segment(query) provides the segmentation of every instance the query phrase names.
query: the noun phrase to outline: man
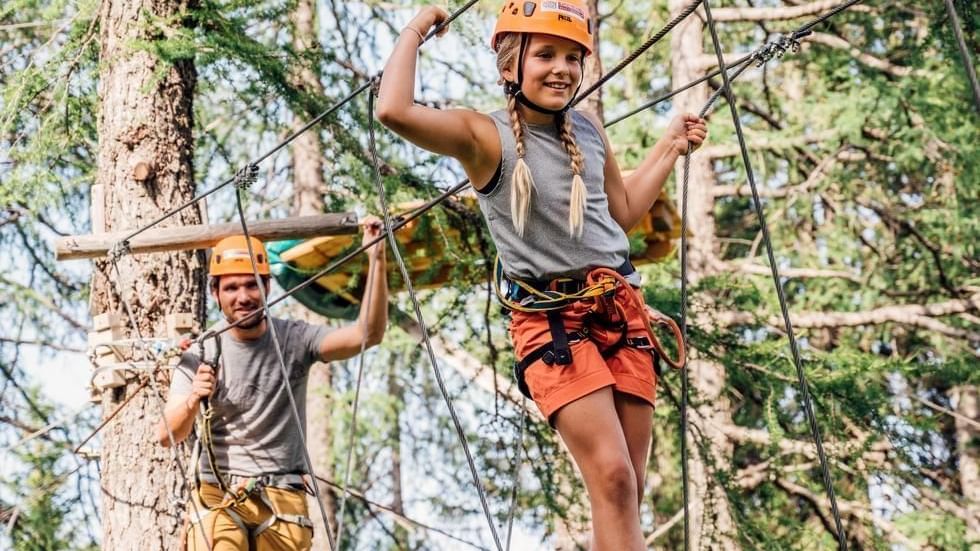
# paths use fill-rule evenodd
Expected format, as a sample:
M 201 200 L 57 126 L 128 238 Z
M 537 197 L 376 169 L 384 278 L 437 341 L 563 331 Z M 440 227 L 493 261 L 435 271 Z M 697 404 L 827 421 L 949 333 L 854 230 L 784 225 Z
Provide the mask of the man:
M 164 422 L 160 423 L 157 436 L 162 446 L 182 441 L 189 435 L 203 403 L 209 407 L 202 420 L 196 480 L 188 539 L 189 551 L 267 551 L 311 549 L 312 527 L 307 510 L 304 477 L 307 473 L 300 431 L 305 431 L 305 400 L 309 369 L 313 363 L 345 359 L 381 342 L 387 321 L 387 288 L 383 242 L 368 249 L 369 265 L 365 295 L 357 322 L 336 330 L 303 322 L 264 317 L 259 284 L 269 293 L 269 264 L 264 245 L 257 239 L 250 240 L 260 278 L 257 282 L 244 235 L 225 238 L 213 248 L 209 269 L 211 293 L 225 319 L 215 327 L 226 327 L 259 311 L 255 316 L 221 334 L 219 348 L 213 339 L 205 340 L 204 361 L 195 354 L 185 353 L 173 374 Z M 283 380 L 283 374 L 272 339 L 270 324 L 274 326 L 285 362 L 289 383 L 303 426 L 297 423 Z M 364 243 L 380 236 L 381 224 L 373 216 L 365 221 Z

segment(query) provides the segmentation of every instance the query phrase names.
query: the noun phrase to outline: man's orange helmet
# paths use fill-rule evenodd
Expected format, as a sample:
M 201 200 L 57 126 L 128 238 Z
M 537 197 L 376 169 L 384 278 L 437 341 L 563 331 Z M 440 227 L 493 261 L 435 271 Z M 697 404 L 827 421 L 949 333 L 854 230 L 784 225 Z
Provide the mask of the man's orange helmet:
M 593 52 L 593 38 L 591 17 L 587 3 L 582 0 L 542 0 L 528 1 L 506 0 L 495 27 L 491 40 L 491 47 L 496 51 L 500 37 L 507 33 L 537 33 L 557 36 L 571 40 L 581 45 L 585 50 L 587 55 Z
M 249 254 L 248 243 L 244 235 L 238 235 L 225 238 L 218 242 L 213 248 L 209 267 L 209 275 L 213 277 L 224 275 L 254 275 L 253 267 Z M 252 236 L 250 240 L 255 257 L 255 265 L 259 274 L 267 276 L 271 274 L 268 257 L 264 244 Z

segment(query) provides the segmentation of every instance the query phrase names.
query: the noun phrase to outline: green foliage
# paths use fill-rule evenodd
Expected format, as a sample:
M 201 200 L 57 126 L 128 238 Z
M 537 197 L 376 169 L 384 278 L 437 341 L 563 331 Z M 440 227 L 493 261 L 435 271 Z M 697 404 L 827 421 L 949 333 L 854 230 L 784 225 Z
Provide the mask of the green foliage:
M 932 511 L 912 512 L 901 515 L 895 521 L 896 527 L 911 540 L 920 545 L 927 546 L 932 548 L 953 551 L 959 550 L 966 551 L 972 547 L 966 537 L 966 526 L 962 520 Z

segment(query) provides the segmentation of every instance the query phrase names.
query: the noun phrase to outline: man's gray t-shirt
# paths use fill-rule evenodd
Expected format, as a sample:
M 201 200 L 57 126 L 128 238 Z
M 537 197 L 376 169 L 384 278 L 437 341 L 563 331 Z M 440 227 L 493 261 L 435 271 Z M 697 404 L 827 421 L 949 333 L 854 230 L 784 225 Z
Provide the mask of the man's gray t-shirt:
M 299 429 L 283 384 L 283 376 L 272 339 L 271 331 L 267 330 L 261 337 L 253 341 L 239 341 L 228 332 L 221 333 L 221 350 L 216 389 L 211 398 L 214 415 L 212 422 L 213 445 L 219 470 L 224 474 L 247 476 L 306 472 Z M 319 360 L 319 347 L 329 328 L 298 321 L 272 318 L 282 350 L 291 389 L 296 402 L 304 433 L 306 429 L 305 402 L 309 370 L 312 364 Z M 192 379 L 200 361 L 197 354 L 185 353 L 173 374 L 170 389 L 171 395 L 190 395 Z M 213 360 L 215 339 L 205 341 L 205 358 Z M 202 453 L 200 465 L 202 474 L 212 474 L 206 453 Z M 228 325 L 222 321 L 216 327 Z

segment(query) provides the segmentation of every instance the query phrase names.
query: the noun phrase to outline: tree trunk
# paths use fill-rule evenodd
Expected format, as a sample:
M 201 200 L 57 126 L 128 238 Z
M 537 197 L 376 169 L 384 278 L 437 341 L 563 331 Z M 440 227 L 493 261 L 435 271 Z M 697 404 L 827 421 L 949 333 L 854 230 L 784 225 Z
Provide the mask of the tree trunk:
M 720 364 L 700 359 L 693 352 L 688 367 L 692 388 L 692 406 L 697 404 L 697 411 L 690 415 L 692 427 L 696 422 L 704 440 L 696 439 L 688 432 L 690 500 L 690 549 L 737 549 L 734 539 L 735 529 L 729 504 L 723 488 L 715 481 L 710 467 L 705 461 L 701 453 L 710 453 L 717 465 L 728 465 L 733 449 L 727 438 L 715 428 L 731 424 L 731 407 L 723 392 L 726 380 L 725 368 Z M 715 179 L 709 157 L 695 153 L 691 159 L 688 192 L 688 227 L 693 236 L 689 239 L 688 276 L 691 285 L 710 272 L 716 253 L 713 194 L 711 189 Z M 703 22 L 693 15 L 677 26 L 671 36 L 671 56 L 672 82 L 675 87 L 702 77 L 704 70 L 696 62 L 703 53 Z M 708 98 L 707 86 L 700 85 L 674 99 L 674 114 L 698 113 Z M 675 17 L 689 2 L 685 0 L 669 0 L 671 17 Z M 683 158 L 675 166 L 676 181 L 680 182 L 683 175 Z M 677 206 L 683 205 L 679 184 Z M 699 450 L 699 443 L 704 445 L 704 451 Z
M 581 90 L 585 90 L 600 78 L 603 72 L 600 56 L 599 19 L 598 0 L 588 0 L 589 9 L 592 18 L 593 38 L 593 53 L 586 59 Z M 593 113 L 601 120 L 604 120 L 602 101 L 602 91 L 600 87 L 577 109 Z
M 959 484 L 968 514 L 967 525 L 968 539 L 975 543 L 980 541 L 980 430 L 965 421 L 964 418 L 980 422 L 980 393 L 977 386 L 960 386 L 951 390 L 952 401 L 957 413 L 963 417 L 955 420 L 959 475 Z
M 333 435 L 331 420 L 333 404 L 333 379 L 331 369 L 327 364 L 317 363 L 311 368 L 307 394 L 307 443 L 315 474 L 327 480 L 334 480 L 334 469 L 332 449 Z M 324 174 L 324 148 L 318 132 L 313 130 L 298 137 L 291 148 L 294 175 L 292 216 L 301 216 L 322 213 L 324 208 L 323 195 L 326 189 Z M 289 16 L 293 37 L 293 47 L 299 52 L 320 51 L 316 33 L 316 9 L 313 0 L 299 0 Z M 293 74 L 294 85 L 308 94 L 322 97 L 324 93 L 318 74 L 318 63 L 313 61 L 312 66 L 304 64 Z M 314 496 L 309 496 L 310 517 L 314 523 L 314 537 L 312 551 L 328 551 L 329 545 L 328 534 Z M 330 533 L 336 533 L 338 499 L 333 489 L 323 484 L 318 484 L 327 516 Z M 296 307 L 296 317 L 311 323 L 324 323 L 323 318 L 304 308 Z M 305 117 L 299 115 L 294 123 L 294 129 L 301 127 Z
M 390 428 L 388 432 L 388 445 L 391 450 L 391 458 L 390 481 L 392 490 L 390 508 L 400 515 L 405 515 L 402 482 L 402 468 L 400 419 L 404 406 L 404 387 L 398 379 L 398 373 L 405 371 L 395 362 L 391 362 L 391 368 L 387 374 L 388 382 L 388 393 L 392 401 L 394 410 Z M 397 522 L 392 529 L 392 537 L 396 546 L 400 548 L 407 548 L 409 533 L 405 526 Z
M 98 90 L 102 104 L 98 118 L 99 145 L 97 182 L 105 186 L 105 225 L 107 231 L 129 229 L 146 223 L 194 195 L 193 169 L 192 104 L 196 75 L 192 60 L 179 60 L 169 67 L 148 53 L 131 49 L 133 40 L 152 40 L 150 18 L 168 20 L 188 7 L 188 0 L 160 0 L 152 4 L 107 0 L 100 8 L 100 69 Z M 166 376 L 154 374 L 153 384 L 135 398 L 102 432 L 101 477 L 103 532 L 103 549 L 175 550 L 178 546 L 183 511 L 173 497 L 183 494 L 183 474 L 175 467 L 170 451 L 159 446 L 152 437 L 162 414 L 163 398 L 152 389 L 166 390 Z M 119 301 L 126 300 L 144 337 L 165 335 L 164 316 L 176 312 L 193 312 L 200 321 L 204 313 L 203 261 L 193 252 L 122 257 L 119 263 L 120 278 L 107 260 L 96 263 L 92 284 L 92 315 L 113 311 L 130 323 Z M 103 394 L 104 412 L 110 412 L 125 398 L 137 391 L 138 376 L 128 376 L 126 385 Z M 199 209 L 189 208 L 160 225 L 169 226 L 200 223 Z

